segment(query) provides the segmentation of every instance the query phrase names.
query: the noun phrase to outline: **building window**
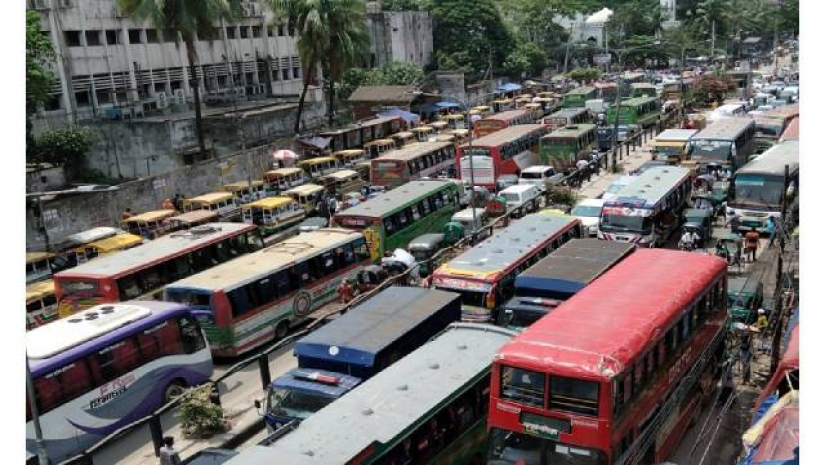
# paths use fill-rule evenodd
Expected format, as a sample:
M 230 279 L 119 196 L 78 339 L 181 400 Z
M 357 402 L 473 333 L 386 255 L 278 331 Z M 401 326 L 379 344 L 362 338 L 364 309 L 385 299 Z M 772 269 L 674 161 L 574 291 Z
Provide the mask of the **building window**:
M 112 103 L 112 93 L 108 90 L 97 90 L 96 95 L 97 105 Z
M 115 45 L 120 44 L 120 31 L 116 30 L 105 30 L 106 43 L 109 45 Z
M 98 46 L 102 45 L 100 31 L 96 30 L 90 31 L 85 31 L 85 38 L 87 46 Z
M 82 91 L 78 92 L 75 92 L 75 99 L 78 106 L 89 106 L 90 104 L 90 95 L 88 91 Z
M 163 42 L 170 43 L 171 43 L 175 42 L 177 37 L 177 32 L 167 31 L 163 33 Z
M 44 104 L 44 111 L 50 111 L 59 110 L 62 105 L 62 101 L 61 94 L 48 95 L 48 100 Z
M 301 76 L 300 71 L 300 67 L 293 67 L 293 75 L 294 79 L 299 79 Z
M 166 88 L 166 83 L 164 82 L 158 82 L 154 83 L 154 89 L 155 93 L 165 92 Z
M 227 75 L 219 75 L 217 79 L 218 83 L 218 86 L 221 88 L 226 88 L 227 86 Z
M 274 36 L 274 28 L 271 26 L 267 26 L 267 36 L 270 37 Z
M 228 39 L 235 39 L 237 36 L 237 27 L 227 27 L 226 30 L 226 35 Z
M 173 92 L 182 88 L 182 81 L 172 81 L 170 82 L 171 90 Z
M 142 43 L 141 36 L 141 30 L 139 29 L 129 29 L 128 32 L 129 43 L 132 44 L 138 44 Z
M 247 26 L 241 26 L 240 29 L 240 34 L 241 38 L 249 38 L 249 27 Z
M 278 36 L 280 37 L 284 36 L 285 26 L 283 23 L 279 23 L 277 27 L 278 27 Z
M 74 47 L 81 46 L 81 40 L 80 35 L 81 37 L 80 31 L 64 31 L 64 35 L 67 46 Z
M 147 29 L 146 32 L 146 37 L 147 43 L 158 43 L 158 37 L 157 30 L 153 29 Z
M 285 80 L 290 80 L 289 71 L 289 69 L 287 68 L 281 70 L 282 72 L 282 79 Z
M 261 30 L 262 30 L 260 26 L 252 26 L 252 36 L 253 38 L 257 38 L 261 37 Z
M 274 82 L 275 81 L 279 81 L 280 79 L 280 75 L 277 69 L 276 70 L 272 70 L 272 74 Z

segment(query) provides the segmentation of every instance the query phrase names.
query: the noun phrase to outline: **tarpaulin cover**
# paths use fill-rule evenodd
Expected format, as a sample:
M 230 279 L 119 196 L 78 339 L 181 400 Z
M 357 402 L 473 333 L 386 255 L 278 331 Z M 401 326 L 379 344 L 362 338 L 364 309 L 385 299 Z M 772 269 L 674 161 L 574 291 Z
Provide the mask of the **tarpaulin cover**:
M 522 86 L 518 84 L 514 83 L 504 83 L 499 86 L 496 89 L 497 92 L 509 92 L 516 91 L 522 89 Z
M 299 142 L 303 144 L 321 149 L 326 149 L 329 145 L 331 138 L 327 137 L 310 137 L 308 138 L 299 139 Z
M 410 112 L 396 108 L 380 111 L 377 116 L 388 118 L 391 117 L 398 117 L 404 120 L 408 125 L 413 124 L 417 124 L 420 120 L 420 116 Z
M 770 418 L 766 415 L 759 441 L 752 447 L 747 456 L 740 465 L 768 465 L 776 463 L 783 464 L 789 464 L 794 463 L 795 451 L 799 446 L 799 412 L 798 403 L 790 402 L 782 407 Z

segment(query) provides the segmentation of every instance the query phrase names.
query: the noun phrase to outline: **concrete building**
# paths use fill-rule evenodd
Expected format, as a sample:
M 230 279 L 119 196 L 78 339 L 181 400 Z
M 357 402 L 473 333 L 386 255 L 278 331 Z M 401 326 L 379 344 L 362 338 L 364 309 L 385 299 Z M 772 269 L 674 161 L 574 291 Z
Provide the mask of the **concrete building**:
M 105 119 L 132 119 L 150 115 L 189 111 L 193 100 L 186 49 L 179 37 L 168 37 L 148 23 L 137 23 L 124 15 L 114 0 L 27 0 L 27 7 L 40 13 L 42 30 L 51 38 L 57 55 L 51 101 L 40 111 L 34 122 L 35 133 L 47 127 Z M 243 2 L 243 16 L 233 24 L 221 22 L 196 42 L 199 63 L 196 67 L 204 104 L 244 101 L 255 98 L 280 97 L 295 101 L 301 88 L 301 67 L 295 37 L 291 35 L 287 24 L 272 25 L 272 13 L 257 0 Z M 320 90 L 314 89 L 308 97 L 310 102 L 322 100 Z
M 379 1 L 367 2 L 367 24 L 371 39 L 369 68 L 395 61 L 403 61 L 410 62 L 425 66 L 431 63 L 433 54 L 433 31 L 432 18 L 429 12 L 409 11 L 382 11 Z
M 569 17 L 557 16 L 554 20 L 555 23 L 561 26 L 570 33 L 570 39 L 572 43 L 585 42 L 590 42 L 597 46 L 601 47 L 605 46 L 606 36 L 606 24 L 609 19 L 613 15 L 613 11 L 607 8 L 604 8 L 590 15 L 577 14 L 575 17 Z

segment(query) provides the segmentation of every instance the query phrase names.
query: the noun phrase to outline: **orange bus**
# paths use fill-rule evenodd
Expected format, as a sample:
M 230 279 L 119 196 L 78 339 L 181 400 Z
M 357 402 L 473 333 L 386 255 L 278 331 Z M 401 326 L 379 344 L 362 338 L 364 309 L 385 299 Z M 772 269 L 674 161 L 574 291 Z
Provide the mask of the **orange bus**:
M 524 109 L 514 110 L 506 111 L 492 115 L 477 121 L 474 124 L 474 137 L 480 137 L 514 125 L 527 124 L 535 124 L 534 111 Z

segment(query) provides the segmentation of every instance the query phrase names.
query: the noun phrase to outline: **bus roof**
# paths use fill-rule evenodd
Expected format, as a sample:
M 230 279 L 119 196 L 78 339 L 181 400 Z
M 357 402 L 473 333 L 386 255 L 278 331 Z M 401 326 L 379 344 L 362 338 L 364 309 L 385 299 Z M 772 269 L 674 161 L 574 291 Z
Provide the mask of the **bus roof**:
M 140 247 L 125 250 L 117 254 L 100 257 L 62 272 L 56 273 L 55 278 L 72 277 L 110 277 L 117 278 L 122 274 L 132 270 L 150 266 L 171 255 L 202 246 L 245 232 L 255 230 L 256 226 L 243 223 L 208 223 L 189 230 L 170 234 L 158 238 Z
M 27 304 L 31 301 L 39 299 L 45 296 L 50 294 L 54 294 L 54 284 L 53 280 L 42 281 L 33 283 L 26 286 L 26 300 Z
M 566 93 L 565 95 L 566 95 L 589 94 L 597 90 L 593 87 L 587 86 L 582 86 L 573 89 Z
M 516 110 L 510 110 L 490 115 L 482 119 L 485 120 L 494 120 L 507 121 L 521 117 L 528 113 L 525 109 L 518 109 Z
M 565 117 L 568 118 L 574 117 L 584 113 L 588 112 L 587 108 L 583 107 L 577 107 L 573 108 L 564 108 L 557 111 L 546 117 L 547 118 Z
M 345 133 L 353 131 L 359 131 L 363 128 L 385 123 L 395 120 L 400 120 L 400 117 L 394 116 L 385 117 L 379 116 L 374 118 L 354 123 L 346 127 L 322 132 L 317 135 L 324 137 L 327 137 L 345 134 Z
M 307 194 L 312 194 L 316 192 L 324 190 L 324 188 L 315 184 L 307 183 L 309 184 L 305 184 L 298 186 L 294 187 L 288 190 L 283 192 L 284 194 L 288 194 L 292 193 L 300 195 Z
M 259 180 L 252 180 L 250 181 L 240 181 L 232 183 L 228 183 L 221 186 L 223 190 L 230 192 L 246 189 L 250 187 L 258 187 L 263 185 L 263 181 Z
M 324 251 L 349 242 L 361 236 L 358 232 L 337 228 L 324 228 L 299 234 L 260 250 L 223 263 L 168 285 L 166 288 L 191 288 L 212 291 L 220 290 L 227 292 L 269 275 L 281 268 L 291 265 L 303 259 L 317 255 Z
M 383 154 L 374 160 L 397 160 L 408 161 L 427 153 L 433 152 L 449 146 L 454 145 L 450 142 L 442 141 L 436 141 L 434 142 L 421 142 L 414 144 L 408 144 L 399 149 L 392 150 Z
M 750 117 L 727 117 L 718 119 L 695 135 L 692 140 L 734 140 L 741 133 L 755 124 Z M 717 111 L 721 108 L 720 106 Z
M 217 212 L 208 210 L 195 210 L 171 217 L 170 218 L 171 221 L 176 221 L 184 223 L 193 223 L 202 221 L 207 220 L 216 220 L 218 216 Z
M 631 89 L 655 89 L 656 87 L 655 85 L 647 82 L 636 82 L 630 84 Z
M 751 161 L 735 172 L 735 178 L 741 175 L 756 174 L 768 174 L 784 176 L 784 166 L 788 165 L 791 175 L 799 170 L 799 140 L 789 140 L 776 144 Z
M 55 253 L 39 251 L 37 252 L 26 252 L 26 264 L 30 263 L 43 260 L 49 259 L 55 257 Z
M 689 140 L 699 131 L 695 129 L 667 129 L 656 135 L 655 140 L 658 142 L 672 142 L 684 142 Z
M 579 222 L 576 218 L 570 216 L 531 214 L 513 222 L 506 228 L 456 257 L 436 270 L 435 275 L 456 275 L 483 279 L 490 275 L 506 269 L 516 261 L 516 259 L 538 244 L 549 239 L 560 231 Z
M 242 206 L 245 208 L 252 208 L 254 207 L 266 209 L 278 208 L 278 207 L 290 204 L 296 202 L 291 197 L 279 196 L 272 197 L 267 197 L 251 202 Z
M 331 363 L 373 367 L 378 355 L 407 334 L 422 330 L 435 324 L 439 324 L 437 320 L 444 321 L 443 327 L 450 322 L 460 320 L 460 296 L 455 293 L 426 288 L 393 286 L 382 291 L 358 305 L 339 318 L 305 336 L 295 344 L 294 353 L 298 358 L 300 367 L 306 366 L 303 359 L 324 360 Z
M 762 118 L 779 119 L 794 118 L 799 115 L 799 105 L 797 102 L 796 104 L 786 105 L 779 107 L 774 108 L 770 110 L 764 112 L 760 115 Z
M 494 147 L 499 146 L 518 138 L 536 131 L 546 130 L 546 126 L 539 124 L 521 124 L 507 127 L 499 130 L 495 132 L 473 140 L 471 144 L 475 147 Z M 468 144 L 463 144 L 462 148 L 468 147 Z
M 265 174 L 268 176 L 287 176 L 292 174 L 301 173 L 304 171 L 299 168 L 295 167 L 285 167 L 269 171 Z
M 329 156 L 324 156 L 320 157 L 317 157 L 309 159 L 302 160 L 297 163 L 298 167 L 309 166 L 324 163 L 328 163 L 332 162 L 333 163 L 337 162 L 336 158 Z
M 347 169 L 342 169 L 326 175 L 323 177 L 330 179 L 338 181 L 339 180 L 345 180 L 352 177 L 360 177 L 359 173 L 353 170 Z
M 76 246 L 92 242 L 123 233 L 123 232 L 120 228 L 101 226 L 67 236 L 64 240 L 64 243 Z
M 549 134 L 542 137 L 542 139 L 549 139 L 569 137 L 577 137 L 588 132 L 596 130 L 597 126 L 593 124 L 574 124 L 565 126 L 554 131 Z
M 620 205 L 638 208 L 654 208 L 662 198 L 672 190 L 679 181 L 691 174 L 691 169 L 673 166 L 654 166 L 639 175 L 619 191 L 616 198 L 606 202 L 605 206 L 613 206 Z
M 574 293 L 584 287 L 635 250 L 635 244 L 593 239 L 573 239 L 563 245 L 516 277 L 516 287 L 534 288 L 538 286 L 544 288 L 551 284 L 561 291 Z
M 124 336 L 140 330 L 149 328 L 167 319 L 172 315 L 186 313 L 189 309 L 182 304 L 154 301 L 128 301 L 118 303 L 98 305 L 32 330 L 26 333 L 26 351 L 31 363 L 32 373 L 36 377 L 58 368 L 68 362 L 104 347 Z M 98 318 L 87 318 L 94 313 Z
M 87 244 L 86 247 L 93 247 L 97 249 L 102 253 L 107 253 L 128 248 L 141 244 L 145 240 L 141 236 L 129 233 L 123 233 Z
M 727 267 L 724 261 L 714 256 L 661 249 L 639 249 L 527 329 L 502 348 L 495 357 L 505 364 L 512 364 L 544 372 L 551 371 L 560 375 L 601 380 L 609 380 L 627 369 L 634 359 L 656 341 L 661 332 L 682 315 L 683 309 L 693 303 L 701 292 L 715 280 L 726 273 Z
M 125 223 L 153 222 L 162 220 L 169 217 L 174 216 L 176 210 L 170 209 L 165 209 L 161 210 L 157 210 L 145 212 L 131 217 L 122 221 Z
M 780 142 L 788 140 L 799 140 L 799 117 L 796 117 L 790 122 L 788 126 L 782 134 L 780 138 Z
M 652 101 L 658 101 L 659 99 L 658 97 L 650 96 L 642 96 L 636 97 L 626 99 L 621 101 L 620 104 L 623 107 L 630 107 L 643 105 L 648 103 Z M 611 108 L 615 108 L 615 104 L 611 104 Z
M 476 382 L 489 370 L 493 354 L 516 333 L 499 327 L 464 323 L 454 324 L 425 345 L 390 366 L 343 397 L 301 422 L 298 428 L 269 446 L 254 446 L 228 461 L 226 465 L 267 465 L 275 462 L 295 465 L 318 464 L 344 464 L 376 442 L 383 448 L 391 449 L 404 433 L 414 430 L 430 411 L 440 407 L 469 385 Z
M 214 192 L 188 199 L 188 202 L 193 203 L 211 204 L 214 203 L 231 199 L 235 196 L 230 192 Z
M 376 197 L 349 208 L 343 212 L 335 215 L 344 217 L 359 216 L 371 218 L 380 218 L 401 208 L 418 198 L 427 196 L 433 193 L 441 190 L 451 185 L 455 185 L 454 181 L 428 180 L 417 180 L 405 184 L 399 187 L 386 192 Z

